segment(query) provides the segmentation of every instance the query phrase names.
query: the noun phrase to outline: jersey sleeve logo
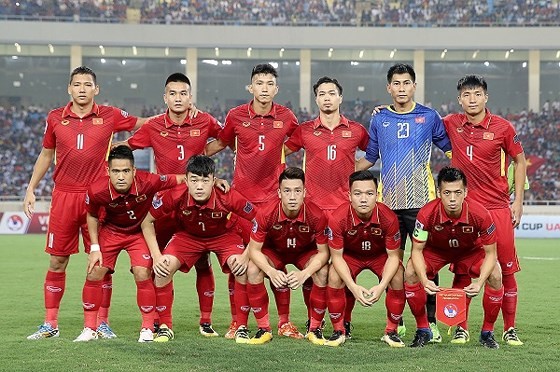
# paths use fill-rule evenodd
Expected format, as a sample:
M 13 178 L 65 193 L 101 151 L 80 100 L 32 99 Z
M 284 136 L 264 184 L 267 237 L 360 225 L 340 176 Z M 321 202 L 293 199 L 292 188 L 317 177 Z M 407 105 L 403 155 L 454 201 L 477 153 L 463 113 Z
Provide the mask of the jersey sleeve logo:
M 424 230 L 424 224 L 417 220 L 416 219 L 415 227 L 419 230 Z
M 324 235 L 325 234 L 328 238 L 329 240 L 333 240 L 333 233 L 331 228 L 327 226 L 325 229 Z
M 166 182 L 168 179 L 167 175 L 160 175 L 160 177 L 159 177 L 161 182 Z
M 129 115 L 129 113 L 124 110 L 121 110 L 121 115 L 125 118 L 127 118 Z
M 256 233 L 258 229 L 258 223 L 255 218 L 254 220 L 253 218 L 253 222 L 252 231 L 254 233 Z
M 90 200 L 89 195 L 86 191 L 85 201 L 86 205 L 89 205 L 90 204 Z
M 155 210 L 156 209 L 160 208 L 163 204 L 162 196 L 157 194 L 155 194 L 152 201 L 152 206 Z
M 394 241 L 398 241 L 402 238 L 401 237 L 400 231 L 396 233 L 393 237 Z
M 92 121 L 93 125 L 102 125 L 104 121 L 103 122 L 103 118 L 93 118 Z
M 493 140 L 495 135 L 494 134 L 493 132 L 484 132 L 483 135 L 483 139 L 486 140 Z
M 252 204 L 248 201 L 247 201 L 243 209 L 244 212 L 248 214 L 252 212 L 254 208 Z
M 515 135 L 514 135 L 513 139 L 513 143 L 516 144 L 521 142 L 517 134 Z
M 493 222 L 489 228 L 488 228 L 486 232 L 488 234 L 486 235 L 491 235 L 495 230 L 495 225 Z
M 275 120 L 274 122 L 273 120 L 273 128 L 275 129 L 279 129 L 283 128 L 283 123 L 284 122 Z

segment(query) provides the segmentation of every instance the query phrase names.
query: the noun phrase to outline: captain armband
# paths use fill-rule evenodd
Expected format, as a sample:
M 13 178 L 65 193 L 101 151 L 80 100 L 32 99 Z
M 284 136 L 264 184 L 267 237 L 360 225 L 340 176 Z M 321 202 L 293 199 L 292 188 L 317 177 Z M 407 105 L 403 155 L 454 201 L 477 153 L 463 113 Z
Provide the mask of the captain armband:
M 424 230 L 418 229 L 420 228 L 415 228 L 413 234 L 413 238 L 418 241 L 420 242 L 424 242 L 427 241 L 428 237 L 428 232 Z

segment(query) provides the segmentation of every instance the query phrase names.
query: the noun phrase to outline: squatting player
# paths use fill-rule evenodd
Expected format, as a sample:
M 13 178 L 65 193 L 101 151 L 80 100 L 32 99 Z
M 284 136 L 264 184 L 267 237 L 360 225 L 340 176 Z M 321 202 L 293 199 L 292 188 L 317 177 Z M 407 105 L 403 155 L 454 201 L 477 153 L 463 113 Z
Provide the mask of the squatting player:
M 223 271 L 231 271 L 242 284 L 246 285 L 246 271 L 249 258 L 241 237 L 235 228 L 230 226 L 228 216 L 232 213 L 252 221 L 256 215 L 252 204 L 234 190 L 226 193 L 215 186 L 215 162 L 205 155 L 195 155 L 189 159 L 187 166 L 187 183 L 162 194 L 156 194 L 152 202 L 152 208 L 142 223 L 142 230 L 153 259 L 155 276 L 157 310 L 159 314 L 160 325 L 155 342 L 167 342 L 174 338 L 172 327 L 172 312 L 173 296 L 172 277 L 177 270 L 188 272 L 200 257 L 211 252 L 216 253 Z M 177 230 L 163 251 L 159 250 L 153 222 L 170 212 L 175 214 Z M 235 303 L 242 303 L 236 299 Z
M 310 201 L 304 201 L 306 192 L 304 171 L 300 168 L 288 167 L 280 174 L 277 194 L 280 200 L 272 200 L 258 211 L 256 221 L 248 248 L 250 257 L 247 290 L 250 304 L 257 320 L 258 331 L 253 338 L 249 339 L 246 333 L 238 329 L 236 341 L 241 343 L 260 344 L 268 342 L 272 337 L 268 309 L 268 294 L 263 282 L 266 274 L 274 287 L 297 289 L 308 279 L 312 277 L 313 289 L 309 307 L 326 310 L 326 297 L 319 294 L 326 293 L 328 267 L 327 263 L 329 256 L 327 241 L 327 218 L 321 209 Z M 281 269 L 290 263 L 298 269 L 286 273 Z M 312 322 L 311 327 L 320 330 L 321 318 Z M 325 342 L 322 335 L 315 342 Z
M 126 250 L 130 258 L 132 271 L 137 289 L 137 303 L 142 316 L 142 325 L 138 342 L 153 341 L 153 330 L 156 299 L 155 290 L 152 278 L 152 260 L 140 227 L 142 221 L 149 211 L 153 197 L 160 190 L 174 187 L 185 180 L 185 175 L 159 175 L 135 170 L 132 150 L 125 146 L 118 146 L 111 150 L 108 157 L 108 177 L 101 177 L 89 187 L 86 197 L 87 220 L 91 242 L 86 281 L 83 288 L 82 299 L 84 311 L 84 328 L 75 341 L 88 341 L 97 339 L 96 325 L 97 317 L 102 297 L 102 279 L 109 272 L 114 272 L 117 257 L 122 250 Z M 99 219 L 101 209 L 105 211 L 102 224 Z
M 223 130 L 219 135 L 218 140 L 209 143 L 206 149 L 206 154 L 210 156 L 229 146 L 235 149 L 235 165 L 232 188 L 241 193 L 254 204 L 256 208 L 270 199 L 275 198 L 276 194 L 278 177 L 284 168 L 284 157 L 283 146 L 285 139 L 291 135 L 298 125 L 297 119 L 290 109 L 272 101 L 280 89 L 277 84 L 278 73 L 275 68 L 269 64 L 257 64 L 251 72 L 251 83 L 248 88 L 253 97 L 250 102 L 231 109 L 226 116 Z M 278 330 L 278 335 L 299 338 L 304 337 L 290 321 L 289 315 L 290 291 L 286 288 L 272 287 L 279 315 Z M 242 219 L 237 222 L 243 227 L 247 240 L 252 226 Z M 237 310 L 242 312 L 244 316 L 243 325 L 247 323 L 249 313 L 248 309 L 241 309 L 236 305 Z M 237 284 L 234 290 L 246 292 L 246 288 Z
M 469 298 L 478 295 L 485 283 L 483 299 L 484 320 L 480 337 L 480 342 L 483 346 L 494 349 L 499 347 L 494 338 L 493 328 L 500 309 L 504 293 L 500 267 L 497 262 L 495 225 L 489 212 L 480 204 L 473 200 L 467 200 L 467 179 L 464 173 L 457 168 L 445 167 L 438 173 L 438 194 L 439 198 L 428 203 L 419 211 L 413 236 L 413 243 L 411 257 L 407 264 L 405 288 L 407 300 L 417 323 L 417 331 L 411 347 L 424 347 L 432 337 L 425 311 L 426 293 L 433 294 L 441 290 L 432 280 L 435 274 L 446 265 L 451 263 L 471 277 L 478 277 L 478 281 L 467 285 L 463 288 Z M 469 341 L 469 335 L 465 321 L 458 326 L 452 343 L 465 343 Z
M 498 259 L 502 270 L 504 290 L 504 297 L 502 305 L 502 312 L 504 323 L 504 332 L 501 338 L 509 345 L 518 346 L 523 344 L 518 337 L 515 322 L 517 307 L 517 294 L 518 290 L 515 275 L 520 269 L 514 241 L 514 228 L 519 225 L 523 210 L 524 188 L 526 176 L 526 160 L 521 142 L 512 124 L 502 117 L 493 114 L 485 107 L 488 100 L 487 84 L 483 76 L 467 75 L 459 80 L 457 85 L 458 101 L 464 112 L 460 114 L 450 114 L 444 118 L 444 123 L 453 147 L 452 165 L 462 170 L 469 180 L 469 199 L 480 203 L 488 209 L 496 225 L 496 232 Z M 514 160 L 514 200 L 510 208 L 510 196 L 507 178 L 507 156 Z M 455 280 L 458 286 L 466 286 L 471 281 L 467 274 L 455 270 Z
M 78 253 L 78 238 L 81 230 L 86 252 L 89 252 L 90 240 L 87 229 L 85 204 L 84 200 L 87 189 L 94 181 L 105 173 L 105 158 L 114 132 L 135 130 L 144 123 L 145 119 L 133 117 L 126 112 L 114 107 L 97 105 L 93 99 L 99 92 L 95 73 L 87 67 L 81 66 L 72 71 L 67 91 L 72 100 L 64 107 L 58 108 L 50 112 L 47 118 L 43 146 L 34 167 L 24 200 L 24 211 L 30 219 L 34 211 L 35 201 L 34 190 L 55 160 L 54 183 L 45 251 L 50 255 L 49 266 L 44 284 L 44 293 L 46 313 L 44 322 L 37 331 L 27 338 L 33 340 L 59 336 L 58 317 L 60 303 L 65 290 L 66 270 L 70 255 Z M 115 337 L 104 321 L 98 324 L 99 334 Z M 110 278 L 105 278 L 104 287 L 111 287 Z M 105 315 L 102 320 L 106 320 L 108 303 L 105 307 Z
M 399 219 L 401 235 L 401 247 L 400 256 L 402 261 L 407 237 L 412 236 L 416 216 L 420 208 L 435 197 L 435 186 L 429 164 L 431 155 L 432 143 L 445 152 L 451 151 L 451 146 L 440 115 L 434 110 L 413 101 L 416 88 L 416 74 L 411 65 L 398 63 L 392 66 L 387 73 L 387 91 L 393 100 L 392 104 L 373 116 L 369 128 L 370 141 L 364 158 L 359 160 L 356 170 L 368 169 L 381 159 L 381 200 L 395 212 Z M 428 298 L 428 316 L 433 334 L 433 342 L 442 342 L 435 318 L 435 295 Z M 398 330 L 402 337 L 405 333 L 405 328 L 403 324 Z M 351 308 L 347 307 L 346 317 L 350 315 Z
M 365 306 L 371 306 L 379 300 L 384 292 L 387 291 L 385 302 L 387 313 L 387 323 L 382 340 L 392 347 L 405 347 L 396 330 L 405 305 L 405 296 L 403 286 L 403 276 L 404 270 L 399 256 L 400 238 L 399 223 L 396 214 L 388 207 L 381 203 L 376 202 L 377 194 L 377 182 L 371 171 L 356 171 L 349 176 L 349 201 L 334 211 L 329 219 L 330 236 L 329 244 L 332 263 L 329 269 L 328 288 L 328 308 L 334 331 L 331 337 L 325 341 L 325 346 L 338 346 L 346 341 L 343 312 L 345 311 L 345 286 L 349 289 L 359 303 Z M 356 276 L 365 269 L 371 270 L 379 279 L 379 284 L 368 289 L 356 283 Z

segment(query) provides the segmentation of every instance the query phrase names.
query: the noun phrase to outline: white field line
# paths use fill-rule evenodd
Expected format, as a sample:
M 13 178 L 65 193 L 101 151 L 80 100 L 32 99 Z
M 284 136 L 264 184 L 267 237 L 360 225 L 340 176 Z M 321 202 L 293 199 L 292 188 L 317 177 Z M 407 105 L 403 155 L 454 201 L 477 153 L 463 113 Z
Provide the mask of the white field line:
M 536 260 L 551 261 L 555 261 L 560 260 L 560 257 L 540 257 L 524 256 L 526 257 L 521 257 L 521 259 L 532 260 Z

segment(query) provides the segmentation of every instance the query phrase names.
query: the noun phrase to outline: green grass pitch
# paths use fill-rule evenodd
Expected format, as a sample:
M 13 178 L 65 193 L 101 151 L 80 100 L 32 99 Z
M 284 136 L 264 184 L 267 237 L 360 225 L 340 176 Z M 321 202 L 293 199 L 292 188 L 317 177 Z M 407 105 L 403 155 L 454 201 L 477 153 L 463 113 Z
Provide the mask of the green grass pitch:
M 61 338 L 28 342 L 26 338 L 42 322 L 44 314 L 42 289 L 48 257 L 43 251 L 45 236 L 16 236 L 0 235 L 0 248 L 2 256 L 2 300 L 0 304 L 1 338 L 0 353 L 3 357 L 0 370 L 13 371 L 25 370 L 58 371 L 92 370 L 101 371 L 125 371 L 174 370 L 196 371 L 351 370 L 431 371 L 518 370 L 550 371 L 559 369 L 560 327 L 560 281 L 557 269 L 560 262 L 560 248 L 555 240 L 517 240 L 522 270 L 518 275 L 519 290 L 518 321 L 519 334 L 525 345 L 521 347 L 509 347 L 501 343 L 500 350 L 486 350 L 478 344 L 478 330 L 482 321 L 480 296 L 472 302 L 470 317 L 471 342 L 465 346 L 451 345 L 446 334 L 441 345 L 432 345 L 419 350 L 390 348 L 380 340 L 385 322 L 383 301 L 368 309 L 357 305 L 353 317 L 355 327 L 352 340 L 338 348 L 317 347 L 304 340 L 281 339 L 275 336 L 271 343 L 261 346 L 238 345 L 223 338 L 206 339 L 198 334 L 198 305 L 194 283 L 194 274 L 177 274 L 175 280 L 174 327 L 177 339 L 167 344 L 138 344 L 137 340 L 141 317 L 136 306 L 133 279 L 128 270 L 129 260 L 125 253 L 121 254 L 114 280 L 114 289 L 110 320 L 118 339 L 83 343 L 71 342 L 82 330 L 81 292 L 85 276 L 86 257 L 83 253 L 72 257 L 67 274 L 67 285 L 59 316 Z M 218 272 L 214 264 L 217 285 L 213 321 L 216 330 L 223 335 L 230 321 L 226 276 Z M 301 291 L 292 292 L 292 320 L 302 328 L 306 318 Z M 408 330 L 405 342 L 410 344 L 414 330 L 414 321 L 407 305 L 404 315 Z M 368 272 L 359 277 L 360 282 L 373 286 L 374 278 Z M 271 323 L 276 324 L 276 310 L 271 296 Z M 447 272 L 443 274 L 442 283 L 449 285 L 451 280 Z M 495 333 L 501 337 L 502 323 L 500 316 Z M 251 327 L 255 329 L 254 317 L 250 317 Z M 325 334 L 330 334 L 331 328 L 327 325 Z

